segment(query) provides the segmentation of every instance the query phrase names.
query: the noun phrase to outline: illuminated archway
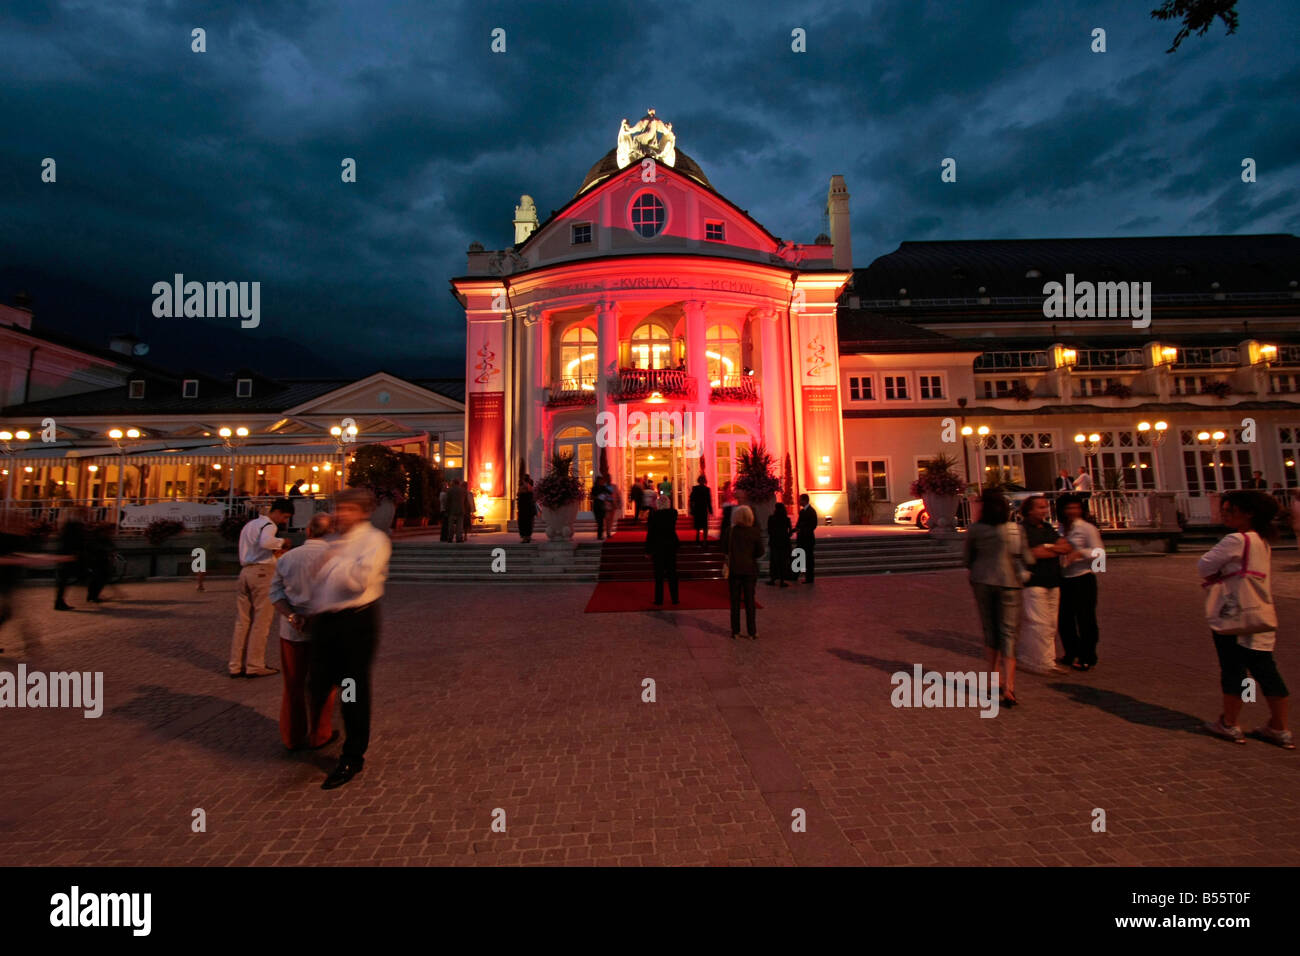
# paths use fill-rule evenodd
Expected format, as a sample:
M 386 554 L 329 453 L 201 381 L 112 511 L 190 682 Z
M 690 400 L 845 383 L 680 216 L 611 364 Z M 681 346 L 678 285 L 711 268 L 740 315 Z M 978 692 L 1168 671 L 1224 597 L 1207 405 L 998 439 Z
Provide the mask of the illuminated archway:
M 739 384 L 739 379 L 742 374 L 741 341 L 739 333 L 730 325 L 718 324 L 708 327 L 706 339 L 707 372 L 711 387 L 733 387 Z
M 646 322 L 635 328 L 630 341 L 630 359 L 633 367 L 643 369 L 671 368 L 671 337 L 668 330 L 656 323 Z
M 560 352 L 560 379 L 565 389 L 593 391 L 596 387 L 597 367 L 597 337 L 594 331 L 585 327 L 577 326 L 566 330 L 562 337 Z
M 719 492 L 728 484 L 734 484 L 737 470 L 737 463 L 741 453 L 751 448 L 751 438 L 749 432 L 742 426 L 733 424 L 720 427 L 715 433 L 714 449 L 716 485 Z

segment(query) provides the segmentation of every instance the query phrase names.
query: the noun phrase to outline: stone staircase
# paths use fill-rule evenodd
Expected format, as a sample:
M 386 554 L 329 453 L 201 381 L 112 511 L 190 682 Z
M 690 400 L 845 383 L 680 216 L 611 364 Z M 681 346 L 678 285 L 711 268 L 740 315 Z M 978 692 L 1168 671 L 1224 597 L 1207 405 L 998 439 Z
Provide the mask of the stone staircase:
M 566 583 L 595 581 L 602 555 L 598 543 L 547 543 L 544 538 L 540 542 L 535 536 L 533 543 L 488 544 L 471 541 L 462 544 L 446 543 L 428 539 L 418 542 L 395 541 L 389 567 L 389 580 L 396 582 L 431 581 L 501 581 L 513 583 Z M 505 572 L 493 571 L 494 553 L 498 547 L 504 551 Z

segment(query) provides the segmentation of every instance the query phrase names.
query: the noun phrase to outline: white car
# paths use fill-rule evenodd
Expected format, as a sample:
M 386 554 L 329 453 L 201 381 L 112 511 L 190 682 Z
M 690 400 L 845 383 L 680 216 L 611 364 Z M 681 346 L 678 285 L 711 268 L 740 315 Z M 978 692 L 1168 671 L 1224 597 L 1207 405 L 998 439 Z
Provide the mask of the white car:
M 919 528 L 927 528 L 929 517 L 922 499 L 912 499 L 901 503 L 895 508 L 894 521 L 898 524 L 914 525 Z M 1025 499 L 1041 493 L 1029 491 L 1007 492 L 1007 498 L 1012 510 L 1012 514 L 1016 521 L 1020 520 L 1019 510 Z M 967 512 L 963 506 L 959 511 L 959 524 L 962 516 Z

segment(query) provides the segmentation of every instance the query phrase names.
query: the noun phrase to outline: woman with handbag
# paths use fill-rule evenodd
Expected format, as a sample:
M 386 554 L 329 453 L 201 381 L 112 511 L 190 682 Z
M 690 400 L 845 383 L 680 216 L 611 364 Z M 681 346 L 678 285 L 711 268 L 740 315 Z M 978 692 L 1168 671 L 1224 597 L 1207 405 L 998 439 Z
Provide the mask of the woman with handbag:
M 1220 663 L 1223 712 L 1217 720 L 1203 725 L 1208 732 L 1241 745 L 1247 741 L 1237 722 L 1242 706 L 1247 673 L 1257 682 L 1270 708 L 1270 722 L 1250 735 L 1289 750 L 1296 749 L 1288 725 L 1289 693 L 1274 660 L 1277 619 L 1271 592 L 1271 550 L 1269 544 L 1277 535 L 1273 521 L 1278 509 L 1276 501 L 1263 492 L 1244 490 L 1225 493 L 1221 500 L 1221 521 L 1233 531 L 1199 560 L 1197 568 L 1207 589 L 1206 614 Z
M 1010 506 L 1005 496 L 997 489 L 986 489 L 981 496 L 980 518 L 969 526 L 964 547 L 964 559 L 984 633 L 989 671 L 1000 676 L 1000 703 L 1010 708 L 1018 704 L 1014 689 L 1016 666 L 1016 649 L 1023 603 L 1023 588 L 1029 577 L 1028 568 L 1037 562 L 1022 527 L 1010 519 Z

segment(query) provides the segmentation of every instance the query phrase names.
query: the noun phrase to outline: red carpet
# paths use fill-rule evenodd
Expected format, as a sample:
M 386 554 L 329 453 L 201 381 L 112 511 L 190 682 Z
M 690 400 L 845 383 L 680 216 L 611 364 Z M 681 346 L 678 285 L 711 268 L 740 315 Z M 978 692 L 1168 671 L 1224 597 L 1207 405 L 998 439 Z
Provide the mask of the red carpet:
M 661 607 L 653 604 L 654 586 L 652 581 L 599 582 L 586 608 L 586 613 L 633 612 L 656 610 L 728 610 L 730 606 L 727 580 L 684 580 L 679 582 L 679 605 L 673 605 L 665 584 L 665 602 Z M 761 609 L 762 603 L 756 601 L 756 606 Z

